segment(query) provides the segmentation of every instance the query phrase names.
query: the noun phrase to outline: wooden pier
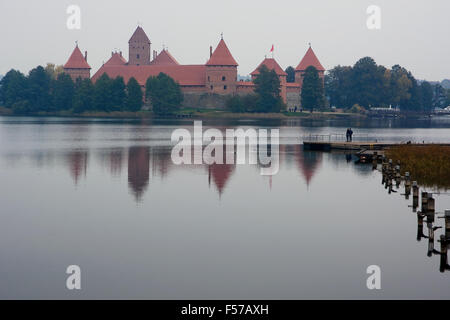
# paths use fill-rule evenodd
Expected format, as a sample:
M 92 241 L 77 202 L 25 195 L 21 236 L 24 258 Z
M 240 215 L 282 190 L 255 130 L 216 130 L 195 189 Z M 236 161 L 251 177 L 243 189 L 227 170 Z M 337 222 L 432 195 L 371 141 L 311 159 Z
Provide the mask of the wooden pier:
M 359 142 L 355 141 L 349 142 L 335 141 L 337 142 L 329 141 L 303 141 L 303 145 L 305 149 L 312 150 L 330 151 L 333 150 L 348 150 L 352 151 L 371 150 L 382 150 L 388 147 L 404 144 L 405 143 L 385 142 L 378 142 L 374 141 L 370 142 Z
M 450 143 L 412 143 L 411 141 L 403 142 L 392 142 L 385 141 L 381 142 L 376 140 L 374 141 L 370 141 L 368 136 L 354 136 L 353 141 L 347 142 L 343 134 L 331 134 L 329 135 L 310 135 L 303 138 L 303 145 L 304 149 L 308 150 L 329 151 L 333 150 L 354 151 L 377 150 L 383 150 L 390 147 L 403 145 L 424 146 L 450 146 Z
M 351 142 L 343 142 L 309 141 L 303 141 L 304 149 L 311 150 L 325 151 L 338 150 L 352 151 L 373 150 L 383 150 L 395 146 L 407 145 L 416 146 L 450 146 L 450 143 L 416 143 L 394 142 L 359 142 L 355 141 Z

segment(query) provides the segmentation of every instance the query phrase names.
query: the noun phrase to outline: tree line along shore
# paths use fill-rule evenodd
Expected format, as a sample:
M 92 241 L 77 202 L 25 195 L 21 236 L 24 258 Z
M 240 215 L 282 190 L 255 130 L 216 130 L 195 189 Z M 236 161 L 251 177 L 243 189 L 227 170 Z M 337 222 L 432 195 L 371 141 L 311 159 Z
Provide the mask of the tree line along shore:
M 46 67 L 39 66 L 33 69 L 26 75 L 14 69 L 10 70 L 0 81 L 0 114 L 25 115 L 64 115 L 128 117 L 170 117 L 177 116 L 278 118 L 295 117 L 307 117 L 318 118 L 323 117 L 364 116 L 371 107 L 399 107 L 403 115 L 430 114 L 436 108 L 443 108 L 450 105 L 450 89 L 445 89 L 439 84 L 416 80 L 410 71 L 398 65 L 389 68 L 379 65 L 371 57 L 365 57 L 356 62 L 354 66 L 337 66 L 326 73 L 324 81 L 320 78 L 317 70 L 311 65 L 305 72 L 300 97 L 302 108 L 287 109 L 280 95 L 280 81 L 275 71 L 263 65 L 258 76 L 254 79 L 255 89 L 253 94 L 229 96 L 226 110 L 204 109 L 200 107 L 195 109 L 180 108 L 184 96 L 179 85 L 169 76 L 163 73 L 147 79 L 144 91 L 135 79 L 131 77 L 127 84 L 122 77 L 110 78 L 105 73 L 94 83 L 89 79 L 78 79 L 74 81 L 59 67 L 49 63 Z M 290 66 L 286 70 L 288 83 L 295 80 L 294 69 Z

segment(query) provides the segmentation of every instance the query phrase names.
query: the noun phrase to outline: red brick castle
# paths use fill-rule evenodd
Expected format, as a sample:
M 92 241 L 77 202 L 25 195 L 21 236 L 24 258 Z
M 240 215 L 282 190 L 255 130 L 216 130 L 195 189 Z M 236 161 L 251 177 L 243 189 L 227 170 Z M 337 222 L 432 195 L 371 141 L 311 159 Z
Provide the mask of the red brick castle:
M 110 58 L 92 77 L 93 83 L 105 73 L 112 78 L 119 76 L 124 78 L 125 84 L 133 76 L 143 88 L 149 76 L 156 76 L 162 72 L 168 75 L 180 84 L 185 98 L 183 103 L 185 107 L 199 107 L 224 108 L 227 96 L 236 94 L 241 95 L 252 93 L 254 89 L 253 81 L 237 81 L 237 69 L 238 65 L 222 37 L 214 52 L 210 46 L 210 57 L 206 64 L 198 65 L 180 65 L 167 49 L 163 49 L 158 55 L 156 51 L 151 52 L 151 42 L 142 28 L 138 26 L 129 41 L 129 54 L 128 61 L 122 56 L 122 52 L 113 52 Z M 258 75 L 260 66 L 264 65 L 276 72 L 280 79 L 281 85 L 281 95 L 285 103 L 290 107 L 300 106 L 300 95 L 304 73 L 307 67 L 313 66 L 319 71 L 319 75 L 323 80 L 325 69 L 318 59 L 310 46 L 303 58 L 295 69 L 295 82 L 287 83 L 287 75 L 274 58 L 265 58 L 251 74 L 252 80 Z M 84 78 L 89 78 L 91 68 L 87 62 L 87 52 L 83 55 L 77 45 L 64 67 L 65 72 L 69 74 L 74 80 L 79 77 Z

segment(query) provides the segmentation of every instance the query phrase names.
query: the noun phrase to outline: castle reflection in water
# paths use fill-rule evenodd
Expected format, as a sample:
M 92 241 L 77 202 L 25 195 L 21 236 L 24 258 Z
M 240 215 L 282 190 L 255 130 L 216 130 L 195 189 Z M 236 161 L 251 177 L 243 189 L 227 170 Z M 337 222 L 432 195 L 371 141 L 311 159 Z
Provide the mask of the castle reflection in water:
M 174 165 L 171 159 L 171 149 L 167 147 L 132 146 L 128 148 L 117 148 L 94 151 L 88 150 L 72 150 L 65 153 L 63 157 L 65 164 L 68 168 L 75 184 L 78 184 L 80 180 L 87 176 L 89 159 L 91 153 L 101 161 L 102 167 L 106 168 L 112 176 L 121 176 L 126 166 L 127 168 L 128 184 L 131 192 L 134 196 L 136 201 L 140 201 L 149 187 L 152 178 L 157 177 L 163 179 L 173 171 L 178 170 L 199 170 L 204 172 L 207 177 L 205 182 L 210 186 L 214 186 L 219 195 L 223 194 L 236 169 L 236 165 L 230 164 Z M 308 185 L 311 181 L 322 160 L 322 154 L 316 152 L 304 151 L 301 145 L 280 145 L 279 159 L 281 167 L 286 164 L 290 164 L 294 163 Z M 269 178 L 270 184 L 272 179 L 276 179 L 276 176 Z M 259 170 L 254 172 L 259 175 Z M 256 167 L 261 166 L 257 163 Z

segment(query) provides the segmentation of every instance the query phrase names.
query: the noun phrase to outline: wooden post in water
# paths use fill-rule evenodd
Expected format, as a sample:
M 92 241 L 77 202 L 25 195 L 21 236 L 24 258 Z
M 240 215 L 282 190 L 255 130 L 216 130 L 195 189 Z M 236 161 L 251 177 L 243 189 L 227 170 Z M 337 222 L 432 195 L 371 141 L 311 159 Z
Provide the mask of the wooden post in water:
M 440 253 L 440 272 L 445 272 L 446 268 L 447 270 L 448 262 L 448 248 L 446 236 L 442 235 L 440 237 L 441 248 Z
M 388 181 L 389 182 L 387 182 L 389 194 L 392 192 L 392 185 L 393 183 L 391 178 L 389 176 Z
M 411 183 L 410 176 L 409 172 L 405 172 L 405 199 L 409 199 L 409 196 L 411 192 Z
M 431 193 L 427 193 L 426 199 L 427 198 L 426 208 L 427 212 L 426 213 L 427 219 L 428 239 L 428 251 L 427 255 L 431 257 L 433 253 L 434 249 L 434 231 L 433 227 L 435 211 L 434 213 L 434 200 Z M 430 210 L 430 203 L 432 203 L 432 210 Z M 422 205 L 423 207 L 423 203 L 422 201 Z
M 382 172 L 385 172 L 383 173 L 387 172 L 388 165 L 385 157 L 383 155 L 382 162 Z
M 426 192 L 422 192 L 421 195 L 422 199 L 421 197 L 421 212 L 424 214 L 426 214 L 427 210 L 428 197 L 428 193 Z
M 401 181 L 400 166 L 401 165 L 396 165 L 395 170 L 395 175 L 397 189 L 399 186 Z
M 445 217 L 445 238 L 448 242 L 450 239 L 450 210 L 445 210 L 444 219 Z
M 417 214 L 418 223 L 417 221 L 417 241 L 420 241 L 423 235 L 423 217 L 424 217 L 419 211 Z
M 429 255 L 431 256 L 432 252 L 434 249 L 434 233 L 433 224 L 435 221 L 435 207 L 434 198 L 432 197 L 432 193 L 427 193 L 426 198 L 427 198 L 426 207 L 427 224 L 429 237 Z M 423 202 L 422 201 L 422 206 L 424 206 Z
M 413 212 L 415 212 L 418 206 L 419 186 L 418 188 L 417 181 L 413 181 L 412 189 L 413 191 Z
M 377 167 L 377 163 L 378 159 L 376 158 L 378 158 L 378 154 L 376 151 L 373 153 L 372 160 L 372 168 L 374 171 Z
M 428 193 L 427 206 L 427 212 L 429 213 L 433 213 L 434 216 L 435 210 L 435 200 L 432 196 L 432 193 Z

